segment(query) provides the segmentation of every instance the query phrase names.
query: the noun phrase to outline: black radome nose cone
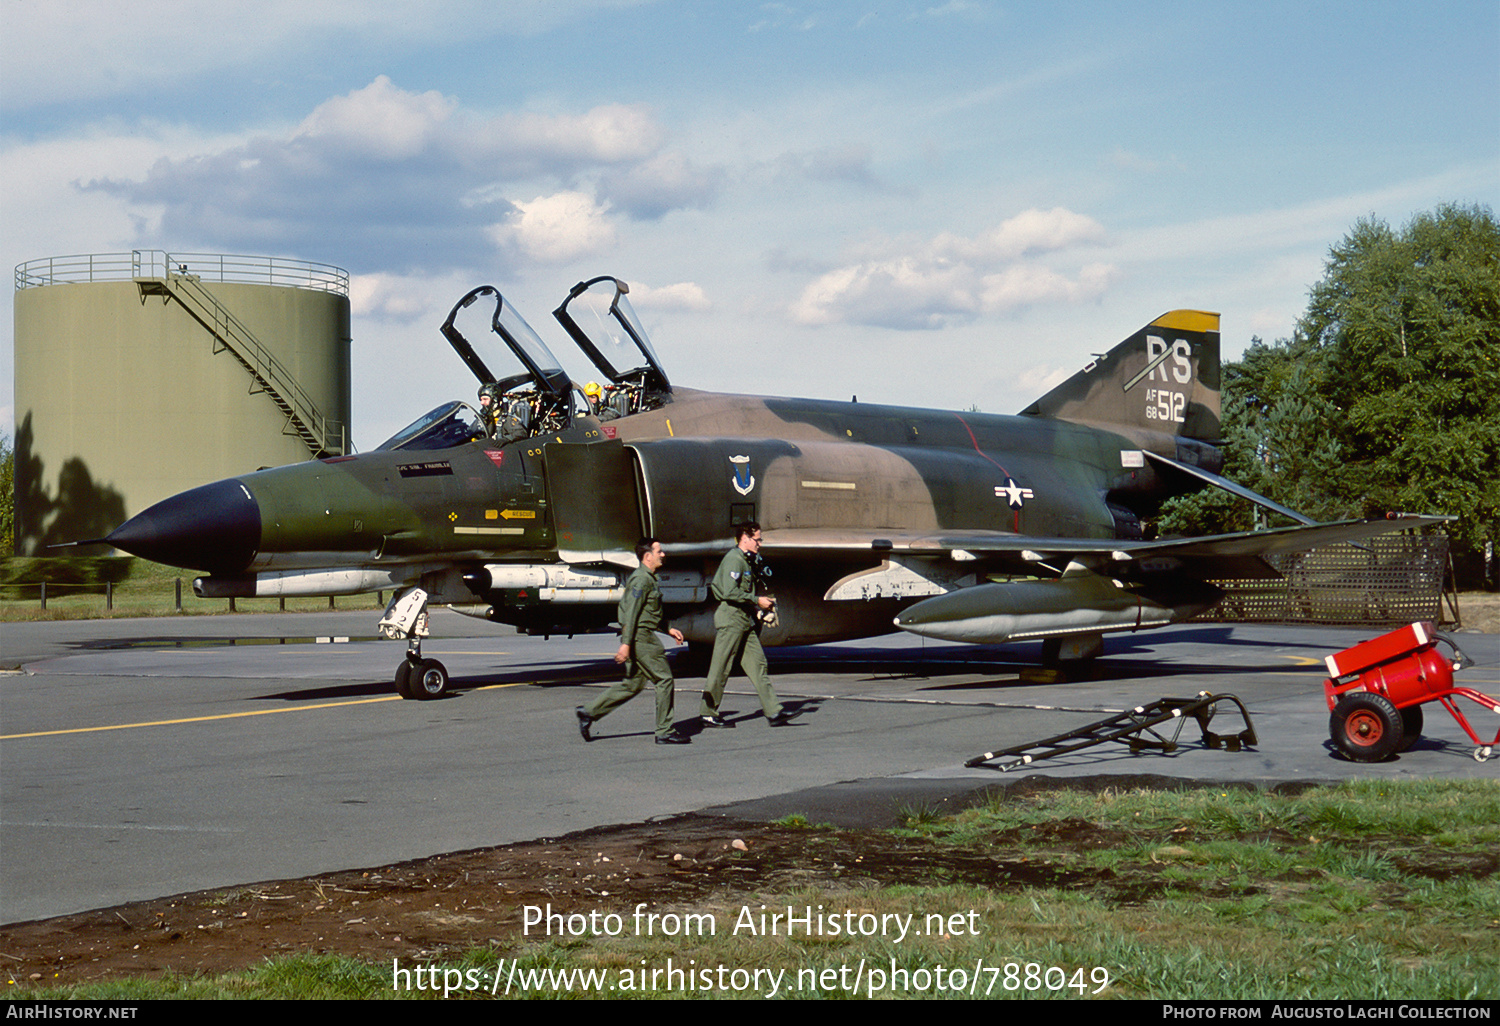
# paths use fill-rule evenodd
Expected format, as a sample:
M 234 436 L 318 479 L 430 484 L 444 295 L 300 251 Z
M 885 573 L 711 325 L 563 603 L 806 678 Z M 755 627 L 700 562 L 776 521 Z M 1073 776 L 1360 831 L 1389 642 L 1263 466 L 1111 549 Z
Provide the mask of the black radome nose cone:
M 111 545 L 142 558 L 173 566 L 204 570 L 214 573 L 233 573 L 245 569 L 258 551 L 261 534 L 261 518 L 258 504 L 244 484 L 235 478 L 188 490 L 157 503 L 124 523 L 105 539 Z

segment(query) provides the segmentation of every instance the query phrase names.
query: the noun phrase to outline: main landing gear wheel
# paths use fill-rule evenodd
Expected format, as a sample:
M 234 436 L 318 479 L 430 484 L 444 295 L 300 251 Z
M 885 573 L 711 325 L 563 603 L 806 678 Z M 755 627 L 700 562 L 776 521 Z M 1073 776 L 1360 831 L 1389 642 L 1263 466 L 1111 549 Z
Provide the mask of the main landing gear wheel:
M 1425 722 L 1421 705 L 1414 705 L 1399 710 L 1402 724 L 1402 740 L 1397 749 L 1398 752 L 1408 751 L 1419 738 Z
M 445 697 L 450 692 L 450 680 L 448 672 L 441 662 L 434 659 L 424 659 L 411 670 L 408 682 L 408 687 L 414 697 L 420 700 L 429 700 Z
M 1363 692 L 1344 696 L 1338 703 L 1330 717 L 1330 735 L 1344 757 L 1356 762 L 1377 762 L 1389 757 L 1399 749 L 1403 739 L 1402 715 L 1386 697 L 1376 694 Z

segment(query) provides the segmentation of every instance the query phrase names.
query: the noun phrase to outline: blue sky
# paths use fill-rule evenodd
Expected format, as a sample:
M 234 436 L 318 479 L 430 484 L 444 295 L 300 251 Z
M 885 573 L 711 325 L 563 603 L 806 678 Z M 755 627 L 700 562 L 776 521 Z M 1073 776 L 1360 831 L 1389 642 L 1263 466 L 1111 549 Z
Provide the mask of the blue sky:
M 605 273 L 623 277 L 674 383 L 703 388 L 1013 412 L 1145 322 L 1178 306 L 1221 311 L 1226 357 L 1236 357 L 1250 338 L 1288 336 L 1330 247 L 1365 215 L 1396 225 L 1443 202 L 1495 204 L 1500 192 L 1500 3 L 1026 3 L 977 0 L 767 4 L 566 0 L 500 2 L 132 2 L 0 0 L 0 240 L 8 266 L 47 256 L 146 249 L 285 256 L 334 263 L 352 272 L 355 443 L 366 449 L 438 401 L 473 397 L 475 384 L 435 330 L 455 300 L 479 283 L 499 286 L 581 381 L 591 373 L 549 314 L 575 281 Z M 4 319 L 0 414 L 11 424 L 11 319 Z

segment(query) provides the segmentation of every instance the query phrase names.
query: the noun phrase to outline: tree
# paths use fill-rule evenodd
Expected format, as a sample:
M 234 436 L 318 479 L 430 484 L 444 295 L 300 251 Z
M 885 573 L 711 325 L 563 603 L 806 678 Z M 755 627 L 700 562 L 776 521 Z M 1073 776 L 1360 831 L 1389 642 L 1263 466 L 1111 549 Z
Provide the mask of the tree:
M 14 502 L 15 498 L 14 479 L 15 457 L 14 449 L 8 436 L 0 435 L 0 559 L 7 558 L 14 554 Z
M 1341 413 L 1334 426 L 1341 453 L 1340 491 L 1367 516 L 1390 510 L 1448 513 L 1461 518 L 1450 527 L 1456 556 L 1474 557 L 1486 538 L 1496 538 L 1500 519 L 1500 227 L 1489 208 L 1449 206 L 1415 216 L 1399 234 L 1375 218 L 1362 220 L 1331 252 L 1323 279 L 1314 286 L 1295 340 L 1314 348 L 1329 370 L 1317 391 Z
M 1455 558 L 1472 573 L 1486 539 L 1500 540 L 1500 227 L 1487 207 L 1446 206 L 1417 216 L 1399 233 L 1376 218 L 1362 219 L 1332 251 L 1293 337 L 1269 345 L 1253 339 L 1242 360 L 1223 365 L 1222 396 L 1227 476 L 1293 509 L 1322 520 L 1381 515 L 1387 511 L 1438 512 L 1460 517 L 1450 528 Z M 1249 528 L 1251 512 L 1243 503 L 1201 493 L 1173 503 L 1160 522 L 1164 532 L 1199 533 Z
M 1358 515 L 1340 496 L 1337 483 L 1342 475 L 1342 451 L 1333 426 L 1340 413 L 1318 391 L 1326 375 L 1325 361 L 1307 346 L 1285 341 L 1268 344 L 1254 337 L 1241 360 L 1224 363 L 1221 374 L 1221 415 L 1225 476 L 1306 515 L 1326 521 Z M 1245 530 L 1291 522 L 1216 489 L 1208 489 L 1167 502 L 1159 526 L 1164 533 L 1196 535 Z

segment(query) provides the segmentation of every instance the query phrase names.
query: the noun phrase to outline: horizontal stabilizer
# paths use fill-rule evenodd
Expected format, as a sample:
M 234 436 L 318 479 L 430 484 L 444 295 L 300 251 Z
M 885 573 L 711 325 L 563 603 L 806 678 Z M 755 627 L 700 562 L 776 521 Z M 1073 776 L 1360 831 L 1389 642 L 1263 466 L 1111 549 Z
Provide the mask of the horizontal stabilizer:
M 1172 468 L 1235 496 L 1245 499 L 1304 525 L 1316 524 L 1315 520 L 1297 512 L 1228 479 L 1198 467 L 1180 462 L 1144 449 L 1145 457 L 1155 462 Z

